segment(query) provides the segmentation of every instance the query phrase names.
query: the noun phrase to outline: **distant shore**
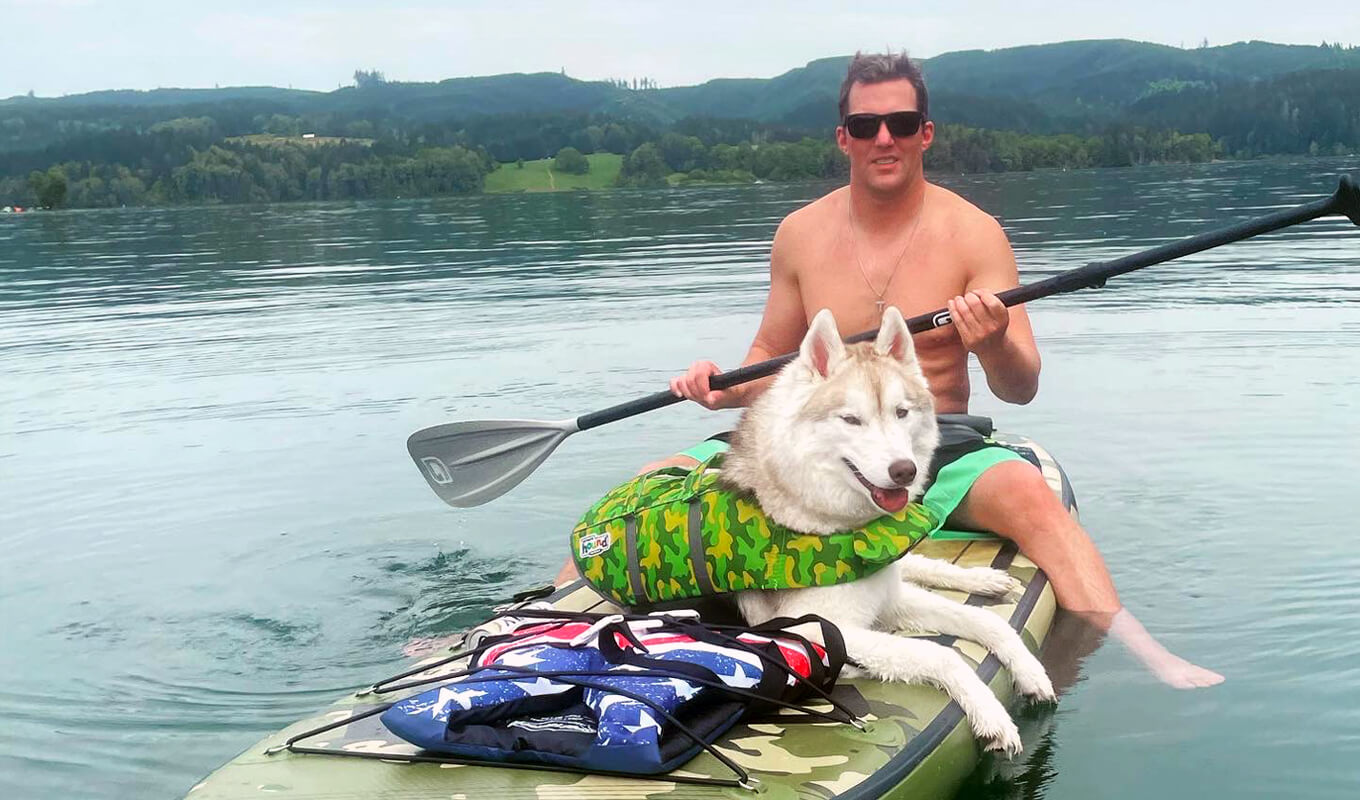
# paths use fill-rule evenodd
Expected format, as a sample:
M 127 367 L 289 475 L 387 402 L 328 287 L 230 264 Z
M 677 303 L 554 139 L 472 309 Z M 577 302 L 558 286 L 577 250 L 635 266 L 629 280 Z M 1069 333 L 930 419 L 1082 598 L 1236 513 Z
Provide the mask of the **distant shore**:
M 780 181 L 759 179 L 748 173 L 720 173 L 698 170 L 691 173 L 670 173 L 658 186 L 644 187 L 619 185 L 618 178 L 625 157 L 616 154 L 600 153 L 586 156 L 590 166 L 586 174 L 573 174 L 554 169 L 554 159 L 549 158 L 499 164 L 487 176 L 480 192 L 420 195 L 413 194 L 384 198 L 355 198 L 366 200 L 432 199 L 436 197 L 574 192 L 587 191 L 595 192 L 621 189 L 720 186 L 838 181 L 838 177 L 805 177 Z M 1241 159 L 1216 158 L 1203 162 L 1159 162 L 1118 167 L 1044 167 L 1022 170 L 977 172 L 955 172 L 936 169 L 927 169 L 928 178 L 937 179 L 1013 174 L 1018 172 L 1091 171 L 1137 169 L 1197 163 L 1244 163 Z M 168 208 L 201 207 L 243 204 L 218 201 L 127 204 L 121 208 Z M 90 207 L 47 208 L 37 205 L 26 206 L 0 205 L 0 215 L 11 216 L 56 210 L 96 210 Z M 1338 156 L 1271 155 L 1248 159 L 1253 162 L 1331 160 Z M 342 200 L 299 199 L 295 200 L 259 201 L 259 205 L 288 203 L 347 202 Z

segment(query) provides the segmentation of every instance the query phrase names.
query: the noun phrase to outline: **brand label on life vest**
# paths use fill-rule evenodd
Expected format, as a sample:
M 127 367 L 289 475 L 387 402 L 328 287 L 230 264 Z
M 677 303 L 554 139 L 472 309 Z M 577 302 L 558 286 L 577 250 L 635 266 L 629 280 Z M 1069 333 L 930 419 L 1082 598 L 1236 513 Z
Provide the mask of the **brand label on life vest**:
M 610 532 L 606 531 L 599 533 L 580 537 L 579 543 L 579 554 L 582 559 L 592 558 L 603 554 L 609 550 L 612 540 Z

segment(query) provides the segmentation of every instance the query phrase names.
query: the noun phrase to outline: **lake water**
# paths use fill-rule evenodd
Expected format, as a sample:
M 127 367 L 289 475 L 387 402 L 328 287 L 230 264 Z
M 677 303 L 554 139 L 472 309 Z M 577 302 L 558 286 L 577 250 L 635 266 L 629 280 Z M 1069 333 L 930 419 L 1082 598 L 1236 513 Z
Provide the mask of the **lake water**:
M 825 184 L 255 207 L 85 211 L 0 217 L 0 798 L 173 798 L 256 739 L 403 665 L 403 643 L 467 626 L 518 589 L 550 579 L 565 556 L 565 533 L 588 503 L 639 465 L 731 424 L 734 416 L 679 406 L 575 436 L 514 493 L 481 508 L 456 511 L 437 501 L 405 454 L 405 436 L 432 423 L 487 417 L 565 418 L 654 391 L 697 356 L 733 365 L 743 354 L 762 310 L 769 242 L 779 218 L 829 189 Z M 1063 461 L 1127 605 L 1175 651 L 1227 675 L 1222 687 L 1183 694 L 1160 686 L 1113 643 L 1084 661 L 1080 680 L 1026 743 L 1029 761 L 975 778 L 964 795 L 1062 798 L 1355 797 L 1360 780 L 1360 371 L 1360 231 L 1334 218 L 1116 279 L 1106 290 L 1043 300 L 1030 308 L 1045 363 L 1040 396 L 1028 407 L 1003 407 L 977 380 L 973 409 L 1040 440 Z M 942 180 L 1004 222 L 1028 281 L 1329 194 L 1355 158 L 985 176 Z

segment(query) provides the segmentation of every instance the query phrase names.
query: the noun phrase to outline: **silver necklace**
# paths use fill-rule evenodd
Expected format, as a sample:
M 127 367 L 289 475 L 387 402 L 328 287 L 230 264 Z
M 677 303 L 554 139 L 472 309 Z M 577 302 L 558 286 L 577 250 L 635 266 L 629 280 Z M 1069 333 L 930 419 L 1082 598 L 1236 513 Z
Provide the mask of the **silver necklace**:
M 876 307 L 878 315 L 882 316 L 886 303 L 884 298 L 900 266 L 902 260 L 913 242 L 917 232 L 924 212 L 924 208 L 919 210 L 907 240 L 894 263 L 888 279 L 881 291 L 874 288 L 860 258 L 858 247 L 858 235 L 853 216 L 853 208 L 851 200 L 847 197 L 848 222 L 852 236 L 852 247 L 857 267 L 866 285 L 876 296 Z

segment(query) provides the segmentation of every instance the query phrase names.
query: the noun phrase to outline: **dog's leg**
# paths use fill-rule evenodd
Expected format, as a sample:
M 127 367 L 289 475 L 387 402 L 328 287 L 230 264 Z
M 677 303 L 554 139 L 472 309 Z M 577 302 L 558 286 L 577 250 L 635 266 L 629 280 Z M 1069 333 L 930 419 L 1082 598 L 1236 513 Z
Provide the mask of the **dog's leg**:
M 975 641 L 996 655 L 1012 674 L 1016 687 L 1021 694 L 1042 701 L 1052 701 L 1056 695 L 1045 670 L 1014 630 L 996 615 L 984 609 L 958 603 L 916 586 L 903 583 L 898 602 L 887 612 L 888 620 L 895 628 L 921 632 L 932 631 Z
M 848 585 L 772 592 L 742 592 L 737 599 L 748 624 L 759 624 L 772 616 L 797 617 L 812 613 L 831 621 L 841 631 L 849 658 L 878 680 L 931 684 L 942 689 L 962 708 L 976 736 L 990 749 L 1014 755 L 1021 747 L 1017 729 L 1003 705 L 956 651 L 929 641 L 912 639 L 870 629 L 876 621 L 901 604 L 904 585 L 897 576 L 895 566 Z M 820 642 L 820 631 L 814 628 L 798 632 Z
M 907 638 L 857 627 L 840 626 L 849 656 L 873 676 L 881 680 L 930 684 L 943 689 L 962 709 L 976 735 L 988 750 L 997 750 L 1009 756 L 1021 751 L 1019 732 L 1006 709 L 957 652 L 930 641 Z
M 961 567 L 946 561 L 917 555 L 907 555 L 898 560 L 903 579 L 922 586 L 948 589 L 989 596 L 1000 596 L 1022 588 L 1019 581 L 1003 571 L 985 567 Z

